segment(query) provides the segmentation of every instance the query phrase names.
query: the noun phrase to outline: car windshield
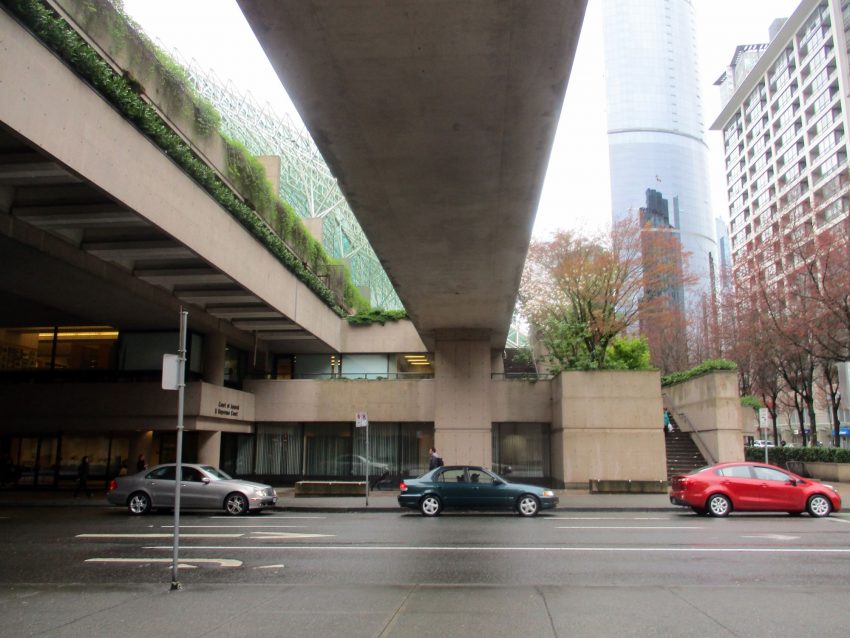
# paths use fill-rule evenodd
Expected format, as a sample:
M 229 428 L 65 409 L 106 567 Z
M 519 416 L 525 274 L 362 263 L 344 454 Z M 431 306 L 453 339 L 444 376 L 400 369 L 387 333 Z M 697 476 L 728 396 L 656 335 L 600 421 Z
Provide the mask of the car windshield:
M 202 466 L 202 469 L 212 478 L 218 480 L 230 480 L 231 478 L 228 474 L 212 466 Z

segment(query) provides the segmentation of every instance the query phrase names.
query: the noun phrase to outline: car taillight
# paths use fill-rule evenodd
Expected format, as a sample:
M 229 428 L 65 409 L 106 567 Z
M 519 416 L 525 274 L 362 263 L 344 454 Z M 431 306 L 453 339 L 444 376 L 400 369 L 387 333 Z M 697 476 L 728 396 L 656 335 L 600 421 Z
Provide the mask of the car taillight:
M 109 484 L 108 491 L 112 491 L 116 489 L 117 489 L 117 481 L 114 479 L 112 479 Z
M 406 482 L 401 482 L 399 487 L 400 491 L 404 492 L 408 489 L 406 484 L 404 483 Z

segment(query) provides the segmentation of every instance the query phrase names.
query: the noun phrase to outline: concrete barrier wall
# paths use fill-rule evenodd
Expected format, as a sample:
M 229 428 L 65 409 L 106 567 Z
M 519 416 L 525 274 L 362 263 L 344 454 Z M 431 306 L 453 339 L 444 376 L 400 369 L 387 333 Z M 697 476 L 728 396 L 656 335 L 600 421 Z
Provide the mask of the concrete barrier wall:
M 256 420 L 260 422 L 354 422 L 357 412 L 366 411 L 371 422 L 433 422 L 435 407 L 433 380 L 404 380 L 382 381 L 350 380 L 256 380 L 245 383 L 245 389 L 255 395 Z
M 589 480 L 632 480 L 653 481 L 666 480 L 666 457 L 663 428 L 659 372 L 599 371 L 585 372 L 571 371 L 562 373 L 552 381 L 553 411 L 553 472 L 557 483 L 569 487 L 587 487 Z
M 733 371 L 717 371 L 702 375 L 688 381 L 665 387 L 663 391 L 673 409 L 674 416 L 682 432 L 695 431 L 694 440 L 709 462 L 730 461 L 744 461 L 740 398 L 738 394 L 737 373 Z

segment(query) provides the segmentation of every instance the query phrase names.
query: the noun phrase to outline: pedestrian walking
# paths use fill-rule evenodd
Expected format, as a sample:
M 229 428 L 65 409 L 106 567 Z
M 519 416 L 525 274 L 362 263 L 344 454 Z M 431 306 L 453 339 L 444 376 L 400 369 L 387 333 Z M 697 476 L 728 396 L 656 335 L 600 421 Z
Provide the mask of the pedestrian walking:
M 444 465 L 443 459 L 437 452 L 435 448 L 431 447 L 429 450 L 429 471 Z
M 144 454 L 139 454 L 138 457 L 136 466 L 137 468 L 137 473 L 145 470 L 149 467 L 145 459 Z
M 87 485 L 87 481 L 89 473 L 89 463 L 88 456 L 84 456 L 77 468 L 77 485 L 74 494 L 75 499 L 82 490 L 90 498 L 92 494 Z

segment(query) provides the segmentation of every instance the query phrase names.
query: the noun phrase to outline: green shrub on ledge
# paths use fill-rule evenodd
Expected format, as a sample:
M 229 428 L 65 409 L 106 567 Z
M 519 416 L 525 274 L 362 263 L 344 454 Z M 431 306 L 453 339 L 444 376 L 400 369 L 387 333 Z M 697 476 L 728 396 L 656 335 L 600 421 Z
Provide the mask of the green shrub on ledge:
M 681 383 L 711 372 L 725 370 L 737 371 L 737 366 L 734 362 L 723 359 L 710 359 L 686 371 L 677 372 L 666 375 L 661 378 L 661 385 L 666 386 Z

